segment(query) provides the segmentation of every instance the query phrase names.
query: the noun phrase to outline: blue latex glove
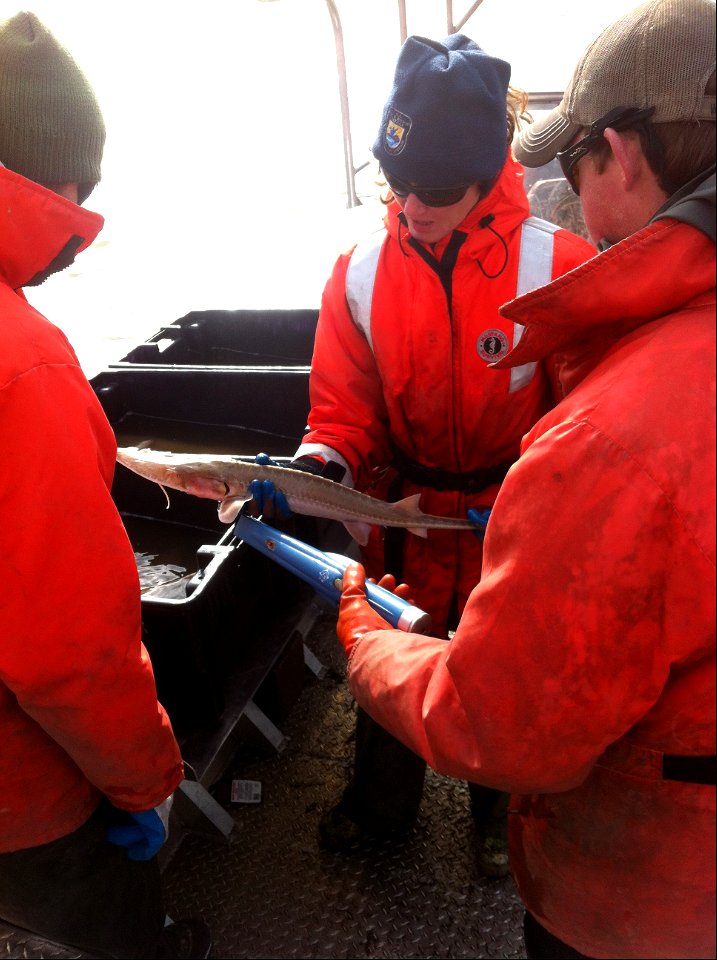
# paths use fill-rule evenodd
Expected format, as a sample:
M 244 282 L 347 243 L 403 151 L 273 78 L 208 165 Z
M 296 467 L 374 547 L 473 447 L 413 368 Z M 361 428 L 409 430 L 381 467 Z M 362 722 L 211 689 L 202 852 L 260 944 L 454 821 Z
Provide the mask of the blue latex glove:
M 485 508 L 481 510 L 474 508 L 470 508 L 467 512 L 467 518 L 473 525 L 475 529 L 474 533 L 480 540 L 484 539 L 488 522 L 491 512 L 491 508 Z
M 129 819 L 128 823 L 110 827 L 105 838 L 113 845 L 126 847 L 128 858 L 134 861 L 148 861 L 155 855 L 167 839 L 168 831 L 168 821 L 172 798 L 170 797 L 157 807 L 146 811 L 134 812 L 124 811 Z
M 277 515 L 284 518 L 290 518 L 293 512 L 289 506 L 285 496 L 281 491 L 277 490 L 273 482 L 269 480 L 261 480 L 257 479 L 250 482 L 249 489 L 260 513 L 266 514 L 270 517 Z M 280 466 L 276 463 L 265 453 L 259 453 L 255 459 L 255 463 L 263 465 Z

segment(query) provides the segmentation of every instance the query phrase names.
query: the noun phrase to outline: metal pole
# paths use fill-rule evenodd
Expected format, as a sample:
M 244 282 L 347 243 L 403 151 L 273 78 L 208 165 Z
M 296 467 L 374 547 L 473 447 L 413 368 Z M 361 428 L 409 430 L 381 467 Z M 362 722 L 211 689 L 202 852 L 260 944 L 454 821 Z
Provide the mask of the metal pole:
M 356 195 L 354 178 L 356 172 L 353 161 L 349 108 L 346 75 L 346 66 L 341 23 L 338 11 L 333 0 L 326 0 L 332 22 L 335 39 L 342 121 L 346 185 L 348 201 L 346 206 L 350 208 L 361 205 Z
M 403 44 L 407 38 L 407 28 L 406 5 L 406 0 L 398 0 L 399 12 L 400 30 L 401 44 Z
M 453 20 L 453 0 L 446 0 L 447 20 L 447 30 L 449 35 L 458 32 L 476 11 L 484 0 L 476 0 L 469 10 L 456 25 Z

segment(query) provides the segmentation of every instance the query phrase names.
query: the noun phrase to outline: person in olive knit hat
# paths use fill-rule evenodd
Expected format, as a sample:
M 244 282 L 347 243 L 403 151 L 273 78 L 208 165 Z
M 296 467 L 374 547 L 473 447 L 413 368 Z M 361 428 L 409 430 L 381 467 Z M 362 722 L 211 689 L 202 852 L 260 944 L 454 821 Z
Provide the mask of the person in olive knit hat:
M 93 90 L 68 51 L 58 43 L 51 33 L 32 13 L 21 13 L 4 23 L 0 37 L 0 162 L 9 169 L 40 184 L 52 185 L 78 182 L 78 202 L 83 203 L 101 177 L 101 163 L 105 138 L 105 124 Z
M 208 930 L 199 920 L 166 925 L 156 853 L 166 838 L 171 795 L 183 777 L 182 758 L 167 715 L 157 700 L 153 671 L 141 638 L 140 591 L 134 555 L 110 493 L 116 452 L 115 436 L 64 334 L 26 303 L 22 287 L 39 283 L 68 264 L 95 239 L 103 224 L 102 217 L 80 207 L 99 179 L 106 128 L 95 95 L 75 61 L 34 14 L 22 12 L 0 24 L 0 450 L 0 577 L 3 583 L 0 624 L 0 925 L 32 949 L 47 942 L 98 957 L 207 957 L 211 945 Z

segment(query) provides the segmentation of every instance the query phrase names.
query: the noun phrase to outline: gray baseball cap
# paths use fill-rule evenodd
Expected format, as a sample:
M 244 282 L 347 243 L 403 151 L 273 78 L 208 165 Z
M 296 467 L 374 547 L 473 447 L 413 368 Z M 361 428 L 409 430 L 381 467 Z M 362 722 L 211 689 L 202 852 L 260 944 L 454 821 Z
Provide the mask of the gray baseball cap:
M 650 122 L 715 122 L 715 96 L 704 94 L 708 79 L 715 70 L 715 0 L 650 0 L 630 12 L 605 29 L 588 48 L 579 62 L 559 106 L 546 116 L 527 127 L 516 138 L 512 147 L 517 160 L 527 167 L 539 167 L 549 162 L 574 139 L 578 132 L 617 107 L 656 108 Z

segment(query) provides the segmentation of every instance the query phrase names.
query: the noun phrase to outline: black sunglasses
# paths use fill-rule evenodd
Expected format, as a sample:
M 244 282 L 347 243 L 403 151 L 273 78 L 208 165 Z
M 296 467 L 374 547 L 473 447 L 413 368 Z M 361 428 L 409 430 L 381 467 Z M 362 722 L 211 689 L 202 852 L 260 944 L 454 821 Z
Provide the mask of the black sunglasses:
M 403 181 L 387 173 L 384 169 L 383 174 L 390 189 L 394 196 L 402 199 L 413 193 L 423 205 L 430 207 L 445 207 L 453 205 L 461 201 L 464 197 L 470 185 L 451 188 L 442 188 L 420 187 Z
M 575 193 L 579 196 L 579 180 L 576 166 L 581 159 L 589 153 L 602 138 L 606 129 L 610 128 L 620 131 L 631 127 L 648 119 L 655 111 L 655 107 L 645 108 L 633 108 L 617 107 L 592 124 L 589 132 L 585 137 L 556 155 L 561 167 L 564 176 Z

